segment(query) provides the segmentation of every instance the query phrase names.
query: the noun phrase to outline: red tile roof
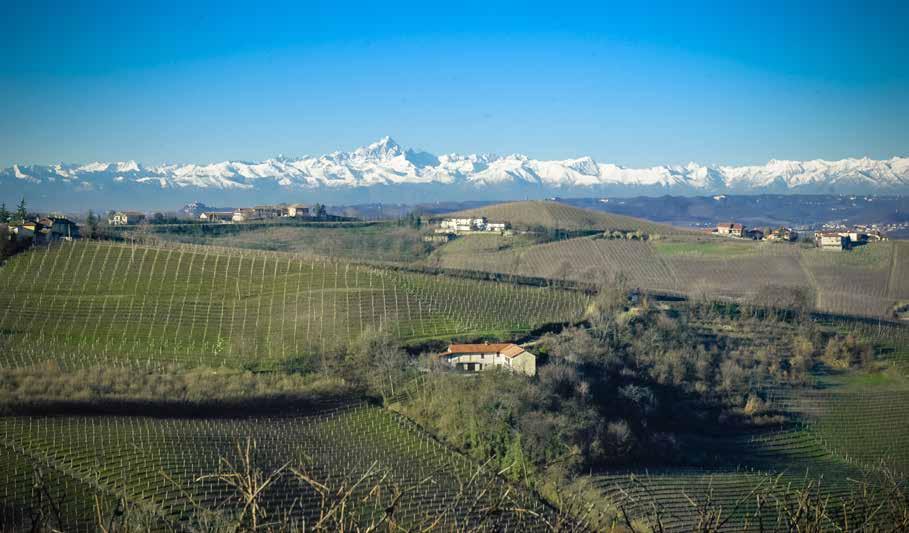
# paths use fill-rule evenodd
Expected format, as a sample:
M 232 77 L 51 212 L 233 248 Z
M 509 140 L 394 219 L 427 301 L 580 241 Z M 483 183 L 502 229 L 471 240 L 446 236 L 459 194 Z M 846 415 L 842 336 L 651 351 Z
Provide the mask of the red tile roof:
M 495 353 L 510 358 L 516 357 L 526 351 L 521 347 L 512 343 L 480 343 L 476 344 L 451 344 L 448 350 L 441 355 L 447 355 L 477 353 Z

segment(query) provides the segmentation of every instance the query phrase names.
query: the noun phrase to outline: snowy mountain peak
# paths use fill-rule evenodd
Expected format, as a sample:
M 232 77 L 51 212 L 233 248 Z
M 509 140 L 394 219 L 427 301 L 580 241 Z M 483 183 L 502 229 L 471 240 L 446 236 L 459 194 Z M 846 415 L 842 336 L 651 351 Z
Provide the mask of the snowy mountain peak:
M 283 156 L 259 162 L 233 161 L 205 164 L 168 164 L 145 166 L 133 161 L 50 165 L 15 165 L 0 172 L 0 190 L 9 190 L 13 196 L 60 198 L 65 202 L 73 200 L 72 194 L 122 195 L 128 199 L 146 196 L 151 190 L 195 200 L 203 189 L 208 199 L 214 190 L 231 194 L 222 198 L 235 206 L 246 202 L 241 195 L 258 195 L 252 202 L 265 201 L 261 195 L 271 195 L 281 202 L 296 191 L 312 199 L 344 197 L 346 201 L 401 201 L 402 191 L 410 191 L 418 201 L 461 199 L 504 199 L 557 196 L 699 195 L 781 193 L 826 194 L 909 194 L 909 158 L 895 157 L 885 160 L 854 158 L 835 161 L 818 160 L 772 160 L 763 165 L 737 166 L 689 164 L 632 168 L 599 161 L 587 156 L 562 160 L 536 160 L 524 155 L 454 154 L 438 155 L 403 147 L 387 136 L 367 146 L 315 157 L 289 158 Z
M 404 153 L 404 149 L 389 136 L 384 136 L 379 140 L 367 146 L 356 149 L 353 153 L 361 158 L 366 159 L 388 160 L 401 155 Z

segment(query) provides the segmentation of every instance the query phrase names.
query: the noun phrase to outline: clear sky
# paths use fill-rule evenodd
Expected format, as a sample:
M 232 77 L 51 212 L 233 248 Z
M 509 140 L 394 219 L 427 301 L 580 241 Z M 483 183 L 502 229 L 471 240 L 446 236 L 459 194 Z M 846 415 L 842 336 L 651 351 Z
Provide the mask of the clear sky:
M 640 7 L 602 2 L 432 2 L 306 3 L 166 1 L 58 2 L 0 0 L 5 21 L 0 40 L 0 165 L 134 159 L 146 164 L 261 159 L 281 154 L 293 156 L 351 149 L 388 134 L 404 145 L 436 152 L 521 152 L 536 158 L 565 158 L 591 154 L 596 160 L 634 166 L 684 162 L 747 164 L 783 159 L 909 156 L 909 2 L 784 2 L 650 3 Z

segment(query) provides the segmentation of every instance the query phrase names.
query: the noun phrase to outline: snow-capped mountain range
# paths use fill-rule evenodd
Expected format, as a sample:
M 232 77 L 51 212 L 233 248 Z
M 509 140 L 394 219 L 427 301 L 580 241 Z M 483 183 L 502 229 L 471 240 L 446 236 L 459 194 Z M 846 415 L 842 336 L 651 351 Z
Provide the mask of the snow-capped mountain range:
M 532 159 L 524 155 L 458 154 L 435 155 L 401 147 L 388 136 L 366 147 L 314 157 L 291 158 L 279 157 L 259 162 L 228 161 L 209 164 L 169 164 L 146 166 L 133 162 L 15 166 L 0 171 L 0 189 L 43 199 L 62 198 L 74 203 L 97 205 L 100 197 L 119 202 L 132 198 L 132 207 L 150 206 L 166 197 L 169 205 L 202 195 L 215 200 L 242 203 L 297 198 L 319 201 L 422 201 L 476 199 L 513 199 L 552 196 L 592 196 L 606 194 L 616 196 L 790 193 L 857 194 L 909 194 L 909 158 L 897 157 L 886 160 L 859 159 L 795 161 L 772 161 L 760 166 L 665 165 L 639 169 L 597 162 L 591 158 L 545 161 Z

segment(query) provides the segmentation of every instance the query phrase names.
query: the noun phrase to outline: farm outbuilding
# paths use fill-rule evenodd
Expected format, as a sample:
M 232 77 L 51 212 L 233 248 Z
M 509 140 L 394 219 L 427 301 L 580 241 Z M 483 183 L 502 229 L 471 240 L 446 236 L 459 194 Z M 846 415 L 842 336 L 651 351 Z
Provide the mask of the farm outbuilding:
M 536 375 L 536 356 L 518 345 L 511 343 L 479 343 L 477 344 L 451 344 L 446 352 L 440 354 L 440 359 L 453 367 L 470 372 L 489 370 L 498 367 L 503 367 L 530 376 Z

